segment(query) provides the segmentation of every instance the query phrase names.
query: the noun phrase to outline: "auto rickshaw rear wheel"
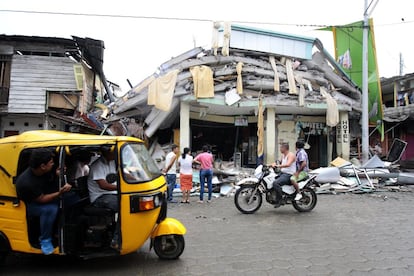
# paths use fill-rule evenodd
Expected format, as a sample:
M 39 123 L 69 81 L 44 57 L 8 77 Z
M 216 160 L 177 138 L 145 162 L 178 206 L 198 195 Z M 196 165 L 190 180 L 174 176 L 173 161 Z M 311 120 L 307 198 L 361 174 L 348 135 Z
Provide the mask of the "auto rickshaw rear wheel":
M 165 235 L 161 236 L 155 237 L 154 242 L 154 250 L 157 255 L 160 259 L 170 260 L 177 259 L 181 255 L 184 250 L 185 245 L 185 241 L 183 235 Z

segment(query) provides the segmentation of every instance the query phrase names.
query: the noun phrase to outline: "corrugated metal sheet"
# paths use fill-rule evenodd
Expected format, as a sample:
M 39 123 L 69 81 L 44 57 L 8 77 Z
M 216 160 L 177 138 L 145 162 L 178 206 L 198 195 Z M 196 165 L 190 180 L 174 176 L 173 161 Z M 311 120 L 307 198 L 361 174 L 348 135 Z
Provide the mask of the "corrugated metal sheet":
M 55 57 L 27 55 L 27 56 L 14 55 L 12 60 L 10 90 L 8 112 L 13 113 L 45 113 L 46 90 L 76 90 L 77 87 L 75 79 L 73 65 L 76 63 L 67 57 Z
M 315 39 L 306 37 L 290 35 L 257 29 L 253 28 L 249 28 L 232 25 L 230 44 L 230 48 L 235 48 L 256 51 L 269 53 L 273 54 L 298 58 L 303 59 L 312 59 L 312 48 Z

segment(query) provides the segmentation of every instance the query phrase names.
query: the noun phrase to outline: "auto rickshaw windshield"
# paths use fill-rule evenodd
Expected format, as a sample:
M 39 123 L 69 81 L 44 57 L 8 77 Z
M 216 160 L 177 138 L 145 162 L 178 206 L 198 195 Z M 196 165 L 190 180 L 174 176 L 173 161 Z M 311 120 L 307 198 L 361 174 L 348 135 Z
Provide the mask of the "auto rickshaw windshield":
M 121 159 L 123 171 L 123 176 L 127 183 L 137 183 L 146 182 L 156 178 L 160 176 L 161 174 L 160 170 L 153 159 L 150 155 L 144 144 L 133 143 L 129 143 L 124 145 L 121 149 Z

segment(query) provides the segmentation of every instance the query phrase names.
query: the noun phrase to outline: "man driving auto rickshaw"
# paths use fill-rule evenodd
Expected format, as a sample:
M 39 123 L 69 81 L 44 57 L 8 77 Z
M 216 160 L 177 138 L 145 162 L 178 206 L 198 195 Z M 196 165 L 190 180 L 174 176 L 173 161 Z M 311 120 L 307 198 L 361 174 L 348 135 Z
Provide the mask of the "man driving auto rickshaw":
M 52 249 L 46 247 L 46 253 L 77 256 L 83 258 L 122 255 L 134 252 L 142 246 L 147 239 L 151 239 L 151 245 L 159 257 L 165 259 L 176 259 L 182 254 L 185 245 L 183 236 L 187 229 L 177 220 L 166 217 L 166 182 L 141 140 L 135 138 L 122 136 L 103 136 L 68 133 L 57 131 L 40 130 L 25 132 L 19 135 L 0 139 L 0 155 L 9 157 L 0 159 L 0 259 L 4 259 L 8 252 L 17 252 L 42 254 L 40 221 L 39 214 L 28 212 L 29 203 L 16 193 L 16 182 L 20 175 L 30 167 L 29 161 L 34 152 L 41 148 L 53 152 L 56 165 L 60 171 L 58 175 L 58 189 L 70 190 L 66 185 L 68 177 L 64 168 L 70 167 L 80 153 L 86 153 L 92 157 L 91 166 L 103 153 L 103 147 L 111 148 L 114 156 L 115 173 L 109 173 L 104 179 L 109 183 L 116 183 L 117 210 L 91 204 L 86 175 L 73 180 L 71 190 L 76 196 L 68 204 L 62 191 L 57 195 L 58 209 L 57 216 L 52 229 L 51 243 Z M 119 223 L 119 233 L 116 247 L 110 245 Z

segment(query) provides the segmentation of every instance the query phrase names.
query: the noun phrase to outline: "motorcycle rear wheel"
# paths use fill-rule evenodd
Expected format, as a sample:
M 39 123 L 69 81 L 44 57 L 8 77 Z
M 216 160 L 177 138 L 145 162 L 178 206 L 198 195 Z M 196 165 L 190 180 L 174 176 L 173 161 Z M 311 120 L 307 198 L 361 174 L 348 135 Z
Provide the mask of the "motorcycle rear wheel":
M 234 197 L 234 202 L 236 206 L 239 211 L 245 214 L 251 214 L 255 212 L 261 207 L 262 203 L 262 196 L 259 190 L 257 190 L 254 194 L 255 186 L 253 185 L 246 185 L 237 190 Z
M 317 196 L 314 190 L 310 188 L 304 188 L 306 189 L 302 190 L 302 194 L 303 196 L 301 200 L 296 201 L 292 201 L 293 206 L 297 211 L 302 212 L 308 212 L 312 210 L 316 206 L 317 200 Z

